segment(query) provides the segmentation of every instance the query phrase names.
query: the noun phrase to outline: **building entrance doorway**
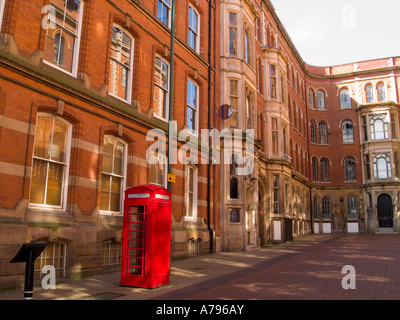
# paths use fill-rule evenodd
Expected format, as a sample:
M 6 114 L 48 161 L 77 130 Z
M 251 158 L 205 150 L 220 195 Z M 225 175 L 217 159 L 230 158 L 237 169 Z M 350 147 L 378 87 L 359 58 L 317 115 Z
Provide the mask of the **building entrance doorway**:
M 384 194 L 378 197 L 378 218 L 379 228 L 393 228 L 393 210 L 392 199 L 389 195 L 385 194 Z

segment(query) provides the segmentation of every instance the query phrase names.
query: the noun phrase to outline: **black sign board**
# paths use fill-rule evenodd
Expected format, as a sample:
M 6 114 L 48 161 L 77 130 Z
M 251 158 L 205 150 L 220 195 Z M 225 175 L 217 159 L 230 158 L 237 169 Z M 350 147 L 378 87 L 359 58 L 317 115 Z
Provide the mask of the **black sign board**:
M 42 252 L 46 246 L 47 242 L 41 242 L 37 243 L 24 243 L 21 247 L 19 251 L 16 255 L 9 263 L 15 263 L 26 262 L 25 278 L 24 300 L 29 300 L 33 299 L 33 295 L 34 265 L 36 259 Z
M 37 259 L 37 258 L 45 248 L 47 243 L 45 242 L 40 242 L 38 243 L 24 243 L 21 247 L 19 251 L 11 261 L 10 259 L 10 263 L 28 262 L 30 257 L 31 252 L 32 252 L 32 256 L 31 256 L 33 261 Z

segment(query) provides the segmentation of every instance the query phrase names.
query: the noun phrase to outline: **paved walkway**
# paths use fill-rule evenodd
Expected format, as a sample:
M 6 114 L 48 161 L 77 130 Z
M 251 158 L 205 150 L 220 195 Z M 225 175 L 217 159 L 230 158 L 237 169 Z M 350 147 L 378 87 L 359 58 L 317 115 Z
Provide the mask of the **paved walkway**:
M 172 261 L 170 285 L 154 289 L 119 287 L 120 273 L 114 273 L 97 276 L 75 281 L 69 280 L 58 283 L 56 289 L 43 290 L 39 285 L 34 288 L 34 300 L 193 300 L 223 300 L 227 299 L 242 300 L 288 300 L 295 299 L 322 300 L 344 300 L 351 299 L 400 300 L 400 235 L 379 235 L 369 234 L 367 235 L 311 235 L 295 239 L 292 243 L 276 245 L 247 252 L 220 253 Z M 342 281 L 347 274 L 342 272 L 342 268 L 348 264 L 355 268 L 356 275 L 355 279 L 356 289 L 343 290 Z M 23 290 L 0 291 L 0 300 L 23 300 Z

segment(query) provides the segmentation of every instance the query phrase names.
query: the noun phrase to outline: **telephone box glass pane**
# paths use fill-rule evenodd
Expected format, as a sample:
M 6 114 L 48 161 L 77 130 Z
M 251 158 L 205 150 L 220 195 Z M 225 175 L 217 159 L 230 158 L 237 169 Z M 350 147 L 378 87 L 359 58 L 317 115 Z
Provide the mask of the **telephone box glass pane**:
M 146 239 L 147 229 L 146 231 L 147 223 L 147 206 L 130 206 L 128 210 L 128 227 L 127 234 L 126 271 L 127 274 L 145 276 L 146 256 Z

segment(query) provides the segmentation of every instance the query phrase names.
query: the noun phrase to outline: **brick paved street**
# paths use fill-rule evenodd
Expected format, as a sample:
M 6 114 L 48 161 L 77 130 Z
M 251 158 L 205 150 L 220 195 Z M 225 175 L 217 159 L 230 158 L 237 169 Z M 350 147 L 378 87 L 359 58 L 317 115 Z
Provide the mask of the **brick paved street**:
M 153 289 L 120 287 L 120 273 L 118 272 L 76 280 L 59 280 L 56 290 L 45 290 L 36 283 L 34 296 L 34 300 L 152 300 L 158 303 L 169 300 L 196 300 L 211 300 L 216 301 L 229 300 L 400 300 L 400 235 L 360 234 L 362 235 L 310 235 L 298 238 L 291 243 L 270 246 L 246 252 L 219 253 L 172 261 L 171 270 L 171 280 L 169 285 Z M 346 290 L 342 289 L 342 280 L 347 274 L 342 274 L 342 268 L 347 265 L 354 266 L 356 273 L 356 290 Z M 0 300 L 21 300 L 23 292 L 19 289 L 0 292 Z
M 311 300 L 322 299 L 337 300 L 366 299 L 387 300 L 400 299 L 400 250 L 399 235 L 369 235 L 346 235 L 319 243 L 308 243 L 304 240 L 278 247 L 287 249 L 287 253 L 270 260 L 258 264 L 251 268 L 245 269 L 198 284 L 159 297 L 155 299 L 182 299 L 195 300 L 200 299 L 209 300 L 232 299 L 246 300 L 251 299 L 274 300 L 306 299 Z M 342 285 L 342 280 L 348 273 L 341 273 L 344 265 L 351 265 L 355 267 L 356 273 L 356 290 L 343 290 Z

